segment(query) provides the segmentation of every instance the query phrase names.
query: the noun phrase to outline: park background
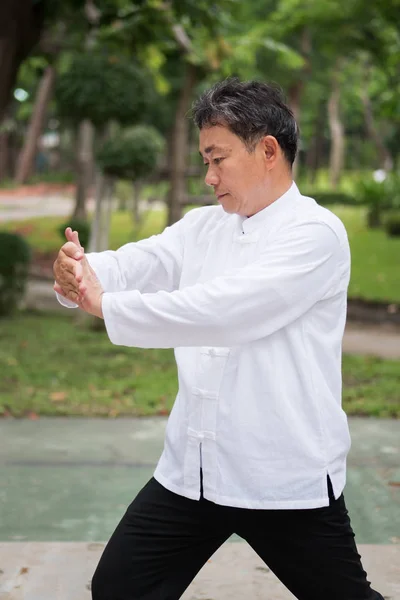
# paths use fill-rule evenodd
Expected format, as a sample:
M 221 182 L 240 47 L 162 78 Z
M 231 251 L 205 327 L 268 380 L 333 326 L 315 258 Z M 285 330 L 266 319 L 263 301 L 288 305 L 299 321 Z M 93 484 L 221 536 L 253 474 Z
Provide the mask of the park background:
M 132 494 L 125 475 L 112 478 L 114 460 L 136 471 L 134 489 L 148 476 L 161 448 L 163 426 L 155 424 L 169 414 L 178 387 L 172 350 L 147 350 L 111 346 L 101 321 L 58 306 L 52 291 L 52 266 L 68 225 L 77 230 L 87 251 L 112 249 L 159 232 L 193 207 L 215 203 L 204 181 L 205 168 L 198 154 L 198 134 L 190 120 L 190 106 L 197 96 L 215 82 L 230 76 L 274 82 L 281 86 L 300 127 L 301 137 L 294 177 L 300 189 L 339 216 L 347 227 L 352 255 L 352 274 L 349 292 L 349 324 L 361 337 L 343 357 L 343 404 L 352 424 L 357 471 L 350 470 L 350 501 L 362 543 L 398 544 L 400 488 L 398 419 L 400 407 L 400 0 L 379 1 L 240 0 L 1 0 L 0 11 L 0 401 L 3 481 L 7 482 L 2 498 L 4 519 L 0 540 L 106 539 Z M 98 504 L 81 517 L 68 487 L 85 490 L 89 502 L 91 480 L 113 507 Z M 116 438 L 104 433 L 105 422 L 123 422 L 123 418 L 150 417 L 132 425 L 139 445 L 128 449 L 109 424 Z M 64 493 L 62 507 L 75 513 L 62 530 L 54 481 Z M 118 502 L 111 499 L 107 481 L 124 490 Z M 94 477 L 90 467 L 102 462 L 112 470 Z M 86 459 L 85 470 L 67 475 L 68 468 Z M 25 499 L 19 493 L 24 477 L 32 483 Z M 51 482 L 36 473 L 35 467 L 47 465 Z M 88 429 L 65 417 L 84 417 Z M 102 510 L 109 510 L 105 525 L 98 521 Z M 55 497 L 51 511 L 42 496 Z M 39 503 L 36 511 L 26 509 L 30 501 Z M 363 522 L 374 512 L 375 524 Z M 58 468 L 62 462 L 65 479 L 60 479 Z M 150 430 L 154 442 L 143 441 Z M 51 448 L 58 448 L 50 465 Z

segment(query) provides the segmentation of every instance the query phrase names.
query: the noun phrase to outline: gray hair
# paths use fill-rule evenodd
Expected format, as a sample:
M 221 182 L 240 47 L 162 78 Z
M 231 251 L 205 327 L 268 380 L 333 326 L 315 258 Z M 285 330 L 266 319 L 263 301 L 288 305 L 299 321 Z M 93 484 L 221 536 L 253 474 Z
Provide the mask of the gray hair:
M 202 94 L 192 107 L 192 116 L 196 126 L 200 129 L 217 125 L 225 126 L 243 141 L 249 152 L 253 151 L 258 141 L 267 135 L 274 136 L 279 144 L 288 162 L 291 166 L 296 158 L 298 138 L 298 127 L 292 112 L 285 102 L 282 90 L 276 85 L 256 81 L 242 82 L 237 78 L 230 78 L 216 84 Z

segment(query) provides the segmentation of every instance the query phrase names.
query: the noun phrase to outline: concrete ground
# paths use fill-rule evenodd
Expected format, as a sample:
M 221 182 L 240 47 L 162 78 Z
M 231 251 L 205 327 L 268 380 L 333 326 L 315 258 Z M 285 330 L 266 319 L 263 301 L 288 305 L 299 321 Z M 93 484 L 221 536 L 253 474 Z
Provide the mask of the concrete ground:
M 51 193 L 39 196 L 34 196 L 20 197 L 11 195 L 7 196 L 3 194 L 0 195 L 0 223 L 8 221 L 18 221 L 26 219 L 49 216 L 63 216 L 67 217 L 71 215 L 75 204 L 75 199 L 70 196 L 66 196 L 61 192 L 59 193 Z M 93 212 L 95 203 L 94 198 L 89 198 L 87 202 L 87 208 L 89 212 Z M 158 210 L 164 207 L 164 202 L 151 202 L 151 209 Z M 148 208 L 149 204 L 144 200 L 141 204 L 142 209 Z M 118 203 L 116 199 L 114 203 L 116 207 Z
M 0 600 L 90 600 L 91 596 L 90 590 L 91 578 L 104 547 L 103 543 L 16 543 L 12 545 L 0 543 L 0 562 L 3 572 L 0 576 Z M 250 600 L 290 600 L 295 598 L 279 581 L 246 543 L 224 544 L 209 560 L 184 594 L 181 600 L 242 600 L 246 597 Z M 374 589 L 379 590 L 386 600 L 400 600 L 400 546 L 387 547 L 366 545 L 359 547 L 365 569 Z
M 114 419 L 42 418 L 37 421 L 7 419 L 0 422 L 0 549 L 0 600 L 84 600 L 90 598 L 88 584 L 103 547 L 131 500 L 152 474 L 161 450 L 166 420 L 162 418 L 140 419 Z M 367 419 L 349 419 L 353 443 L 348 462 L 348 479 L 345 495 L 357 541 L 373 586 L 392 600 L 400 600 L 400 421 Z M 233 600 L 245 597 L 284 600 L 292 597 L 245 544 L 233 536 L 206 565 L 184 596 L 185 600 Z

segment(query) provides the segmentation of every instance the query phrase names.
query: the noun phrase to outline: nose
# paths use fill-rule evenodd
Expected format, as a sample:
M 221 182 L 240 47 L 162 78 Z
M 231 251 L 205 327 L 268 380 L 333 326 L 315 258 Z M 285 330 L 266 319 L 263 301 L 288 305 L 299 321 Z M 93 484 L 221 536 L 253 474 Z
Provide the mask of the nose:
M 210 186 L 215 187 L 219 184 L 219 179 L 211 164 L 208 167 L 208 169 L 205 177 L 205 181 L 206 185 Z

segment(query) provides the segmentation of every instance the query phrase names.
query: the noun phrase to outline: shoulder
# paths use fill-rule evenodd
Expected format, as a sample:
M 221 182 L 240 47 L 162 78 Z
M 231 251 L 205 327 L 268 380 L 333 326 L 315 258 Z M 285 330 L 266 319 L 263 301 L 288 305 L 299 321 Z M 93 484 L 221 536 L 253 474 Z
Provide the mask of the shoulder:
M 214 230 L 227 222 L 231 215 L 226 214 L 220 205 L 216 205 L 203 207 L 195 208 L 186 213 L 182 220 L 183 228 L 185 232 L 206 232 L 209 234 Z
M 311 232 L 314 227 L 317 236 L 318 230 L 322 236 L 324 232 L 330 237 L 334 237 L 327 232 L 332 233 L 342 247 L 348 247 L 348 239 L 346 230 L 344 225 L 340 218 L 331 211 L 317 203 L 313 198 L 299 194 L 296 199 L 292 216 L 291 227 L 307 227 Z

